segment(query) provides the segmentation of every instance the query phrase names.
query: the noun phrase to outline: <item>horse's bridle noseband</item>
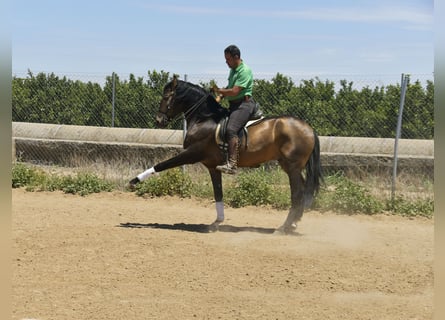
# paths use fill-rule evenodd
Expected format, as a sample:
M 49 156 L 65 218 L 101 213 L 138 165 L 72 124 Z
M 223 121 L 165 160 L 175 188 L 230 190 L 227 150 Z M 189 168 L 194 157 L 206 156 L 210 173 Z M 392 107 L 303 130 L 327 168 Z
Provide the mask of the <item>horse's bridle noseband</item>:
M 176 95 L 176 90 L 175 90 L 171 92 L 170 92 L 167 97 L 167 104 L 166 102 L 167 107 L 165 108 L 167 108 L 167 112 L 171 109 L 175 101 Z
M 171 121 L 172 119 L 167 113 L 172 107 L 174 103 L 176 95 L 176 89 L 175 91 L 171 91 L 169 94 L 164 96 L 162 100 L 167 100 L 166 105 L 166 111 L 164 112 L 160 110 L 158 110 L 158 116 L 163 118 L 160 122 L 166 123 Z

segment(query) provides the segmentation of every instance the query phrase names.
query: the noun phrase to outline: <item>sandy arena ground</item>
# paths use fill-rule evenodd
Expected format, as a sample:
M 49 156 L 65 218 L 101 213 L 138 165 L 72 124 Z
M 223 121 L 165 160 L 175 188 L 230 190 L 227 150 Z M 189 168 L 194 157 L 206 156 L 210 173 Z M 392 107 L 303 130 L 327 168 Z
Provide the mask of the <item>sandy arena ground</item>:
M 219 232 L 208 233 L 207 224 L 215 219 L 214 203 L 190 199 L 166 198 L 145 199 L 130 193 L 103 193 L 82 197 L 59 193 L 33 192 L 13 189 L 13 319 L 67 320 L 72 319 L 268 319 L 373 319 L 433 319 L 433 220 L 419 218 L 413 219 L 391 216 L 347 216 L 330 213 L 306 212 L 298 228 L 299 235 L 283 236 L 270 234 L 284 221 L 287 212 L 251 207 L 238 209 L 226 208 L 226 222 Z

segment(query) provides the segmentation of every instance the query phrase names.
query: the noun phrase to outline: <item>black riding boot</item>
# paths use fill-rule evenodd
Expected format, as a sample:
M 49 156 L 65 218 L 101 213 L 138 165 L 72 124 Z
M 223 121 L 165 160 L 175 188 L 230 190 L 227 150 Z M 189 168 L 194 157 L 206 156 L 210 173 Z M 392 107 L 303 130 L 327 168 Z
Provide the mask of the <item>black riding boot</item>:
M 231 174 L 235 174 L 237 170 L 238 159 L 239 155 L 239 139 L 237 136 L 233 136 L 228 142 L 228 148 L 229 158 L 227 163 L 226 164 L 217 166 L 216 169 L 223 172 L 224 173 Z

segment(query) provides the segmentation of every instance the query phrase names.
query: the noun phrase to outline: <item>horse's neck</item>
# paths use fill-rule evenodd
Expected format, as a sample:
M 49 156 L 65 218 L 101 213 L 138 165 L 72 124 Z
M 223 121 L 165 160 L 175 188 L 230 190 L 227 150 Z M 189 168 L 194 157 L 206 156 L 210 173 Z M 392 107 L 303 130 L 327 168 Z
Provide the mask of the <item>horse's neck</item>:
M 203 94 L 204 95 L 196 95 L 191 99 L 187 102 L 183 104 L 183 111 L 186 116 L 186 118 L 190 118 L 199 117 L 203 114 L 209 113 L 208 112 L 209 108 L 207 106 L 207 95 Z
M 187 116 L 186 115 L 187 130 L 191 129 L 194 126 L 201 123 L 206 122 L 214 122 L 215 113 L 214 115 L 214 113 L 211 105 L 209 105 L 208 98 L 200 103 L 200 105 L 197 109 L 192 112 Z
M 218 121 L 226 111 L 208 94 L 194 87 L 186 87 L 182 97 L 188 97 L 187 102 L 183 101 L 183 111 L 187 121 L 187 123 L 194 124 L 194 123 L 204 121 L 208 119 L 212 119 Z

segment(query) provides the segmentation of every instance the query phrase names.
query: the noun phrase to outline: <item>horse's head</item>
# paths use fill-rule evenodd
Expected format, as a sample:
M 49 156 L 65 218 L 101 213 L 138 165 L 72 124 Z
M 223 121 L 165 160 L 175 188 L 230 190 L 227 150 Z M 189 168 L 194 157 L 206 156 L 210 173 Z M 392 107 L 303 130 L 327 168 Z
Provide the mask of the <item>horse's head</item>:
M 160 103 L 160 107 L 156 116 L 156 122 L 159 127 L 165 127 L 176 115 L 180 113 L 180 110 L 176 110 L 174 107 L 176 95 L 176 90 L 178 85 L 178 81 L 175 75 L 173 80 L 164 87 L 162 99 Z
M 178 80 L 175 75 L 172 81 L 167 84 L 164 88 L 162 99 L 160 105 L 156 118 L 157 125 L 160 127 L 164 127 L 173 119 L 183 112 L 187 120 L 195 116 L 208 117 L 212 116 L 214 112 L 213 110 L 208 110 L 206 101 L 210 94 L 205 89 L 193 84 Z

